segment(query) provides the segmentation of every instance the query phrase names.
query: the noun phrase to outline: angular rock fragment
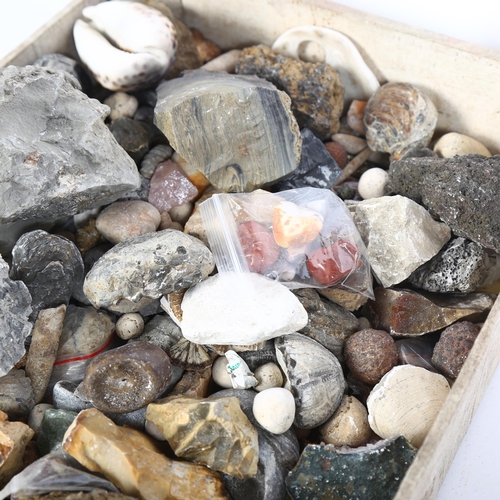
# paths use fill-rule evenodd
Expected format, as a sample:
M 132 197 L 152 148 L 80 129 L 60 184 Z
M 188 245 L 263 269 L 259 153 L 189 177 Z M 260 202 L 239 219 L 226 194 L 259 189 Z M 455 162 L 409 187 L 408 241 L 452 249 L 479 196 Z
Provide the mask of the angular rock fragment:
M 406 472 L 416 455 L 417 450 L 402 437 L 396 437 L 380 441 L 375 444 L 359 448 L 336 449 L 333 445 L 307 445 L 297 466 L 286 479 L 287 490 L 293 500 L 311 500 L 319 498 L 341 498 L 347 500 L 392 500 Z
M 202 400 L 179 397 L 162 402 L 153 403 L 148 406 L 146 418 L 155 424 L 167 440 L 177 456 L 205 465 L 211 468 L 242 479 L 253 477 L 257 472 L 259 451 L 257 431 L 242 411 L 238 400 L 232 397 L 210 398 Z
M 209 388 L 212 381 L 212 367 L 209 367 L 202 371 L 186 371 L 174 388 L 169 394 L 169 396 L 176 396 L 180 395 L 184 397 L 199 398 L 204 398 L 208 396 L 209 392 Z
M 358 310 L 362 306 L 368 301 L 368 297 L 361 294 L 333 288 L 321 288 L 316 291 L 320 294 L 336 304 L 352 312 Z M 371 282 L 370 287 L 371 289 Z
M 284 92 L 280 92 L 270 83 L 257 77 L 232 75 L 202 70 L 185 72 L 184 77 L 161 83 L 157 89 L 158 101 L 155 111 L 155 123 L 167 137 L 173 148 L 186 160 L 205 175 L 211 184 L 226 191 L 248 191 L 281 178 L 295 169 L 300 159 L 301 140 L 297 124 L 290 110 L 290 99 Z
M 35 405 L 34 393 L 31 381 L 25 374 L 24 370 L 12 370 L 6 375 L 0 378 L 0 410 L 6 413 L 12 419 L 17 419 L 28 415 Z
M 322 140 L 327 138 L 338 131 L 340 126 L 340 118 L 344 105 L 344 87 L 337 72 L 330 66 L 324 63 L 310 63 L 275 53 L 268 47 L 263 44 L 243 49 L 241 53 L 235 70 L 237 74 L 255 75 L 268 80 L 288 94 L 292 101 L 292 110 L 301 129 L 307 127 Z
M 84 284 L 84 292 L 93 305 L 98 308 L 102 307 L 121 313 L 136 312 L 163 295 L 173 291 L 192 286 L 207 277 L 213 269 L 215 264 L 212 254 L 205 245 L 195 238 L 178 231 L 168 229 L 131 238 L 114 247 L 95 263 L 92 269 L 86 276 Z
M 405 279 L 422 264 L 434 257 L 451 236 L 450 229 L 444 224 L 434 221 L 429 213 L 415 202 L 403 196 L 385 196 L 378 198 L 365 200 L 357 204 L 354 220 L 361 236 L 367 248 L 369 261 L 374 273 L 382 285 L 386 287 L 399 283 Z
M 32 329 L 32 325 L 28 320 L 32 310 L 31 305 L 31 296 L 25 284 L 20 281 L 14 281 L 9 278 L 9 268 L 7 264 L 0 256 L 0 342 L 2 346 L 0 350 L 0 376 L 7 374 L 22 357 L 25 353 L 24 343 Z
M 159 498 L 169 498 L 173 500 L 184 500 L 189 497 L 201 500 L 229 500 L 219 474 L 199 465 L 171 460 L 161 453 L 152 440 L 138 430 L 117 426 L 95 408 L 81 412 L 67 431 L 63 443 L 63 449 L 91 471 L 102 473 L 126 494 L 148 500 Z
M 429 294 L 423 295 L 411 290 L 399 289 L 386 289 L 379 287 L 374 290 L 375 300 L 369 302 L 368 307 L 373 319 L 373 323 L 375 327 L 386 331 L 395 336 L 416 336 L 441 329 L 459 320 L 470 320 L 481 319 L 483 314 L 490 310 L 493 305 L 495 297 L 490 294 L 477 292 L 464 295 L 439 295 Z
M 67 73 L 34 66 L 19 67 L 9 66 L 0 70 L 0 112 L 4 118 L 0 125 L 0 153 L 5 181 L 0 189 L 0 225 L 3 233 L 4 225 L 22 221 L 55 220 L 112 202 L 125 192 L 140 188 L 139 176 L 134 162 L 116 142 L 104 123 L 109 108 L 88 97 L 78 90 L 76 80 Z M 4 231 L 13 231 L 12 225 Z
M 455 235 L 465 237 L 499 253 L 500 249 L 500 212 L 498 211 L 500 191 L 500 156 L 486 158 L 480 155 L 466 155 L 447 159 L 433 158 L 409 158 L 391 163 L 389 174 L 389 190 L 410 198 L 426 207 L 432 215 L 438 217 L 449 226 Z

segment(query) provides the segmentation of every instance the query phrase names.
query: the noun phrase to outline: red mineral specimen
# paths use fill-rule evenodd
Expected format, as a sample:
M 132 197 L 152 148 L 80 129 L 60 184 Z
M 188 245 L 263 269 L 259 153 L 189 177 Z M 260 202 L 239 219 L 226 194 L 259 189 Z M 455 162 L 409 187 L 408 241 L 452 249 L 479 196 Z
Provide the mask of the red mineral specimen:
M 272 232 L 258 222 L 252 221 L 248 221 L 239 225 L 237 232 L 240 243 L 248 265 L 251 272 L 263 273 L 276 262 L 280 254 L 280 248 L 275 241 Z

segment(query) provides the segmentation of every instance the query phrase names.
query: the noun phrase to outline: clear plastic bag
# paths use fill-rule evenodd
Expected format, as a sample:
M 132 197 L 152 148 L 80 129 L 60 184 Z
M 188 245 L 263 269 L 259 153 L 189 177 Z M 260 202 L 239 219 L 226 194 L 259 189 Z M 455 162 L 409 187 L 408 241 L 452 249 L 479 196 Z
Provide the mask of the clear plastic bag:
M 243 279 L 250 273 L 258 273 L 283 284 L 289 288 L 336 288 L 361 294 L 373 299 L 371 274 L 365 247 L 345 204 L 330 190 L 306 187 L 273 194 L 260 190 L 251 193 L 231 194 L 217 194 L 200 204 L 199 208 L 207 235 L 217 266 L 219 274 L 236 275 Z

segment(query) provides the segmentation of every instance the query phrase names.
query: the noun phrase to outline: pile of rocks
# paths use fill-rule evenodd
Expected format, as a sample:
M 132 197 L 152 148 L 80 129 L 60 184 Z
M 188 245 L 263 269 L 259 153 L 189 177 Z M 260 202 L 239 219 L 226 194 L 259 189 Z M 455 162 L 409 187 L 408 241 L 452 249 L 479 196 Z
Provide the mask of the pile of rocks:
M 70 498 L 70 490 L 87 492 L 80 498 L 266 499 L 333 497 L 391 499 L 423 442 L 464 363 L 497 294 L 491 286 L 500 276 L 499 159 L 474 139 L 451 133 L 432 143 L 438 113 L 428 97 L 410 84 L 392 83 L 381 86 L 335 31 L 314 27 L 289 30 L 272 48 L 261 45 L 224 53 L 212 42 L 180 23 L 160 1 L 108 2 L 83 10 L 93 25 L 78 21 L 74 36 L 82 63 L 54 53 L 41 58 L 33 66 L 0 68 L 0 166 L 2 173 L 0 212 L 0 439 L 4 448 L 0 458 L 0 497 L 26 498 L 48 493 L 47 498 Z M 336 192 L 348 208 L 363 244 L 356 249 L 371 266 L 376 287 L 310 281 L 309 287 L 290 289 L 259 274 L 272 251 L 290 264 L 290 283 L 296 271 L 292 264 L 316 250 L 308 224 L 297 225 L 292 214 L 286 221 L 288 234 L 299 227 L 293 238 L 250 240 L 252 274 L 218 273 L 233 256 L 220 254 L 217 240 L 209 241 L 198 205 L 216 193 L 253 191 L 259 187 L 279 198 L 283 190 L 309 188 Z M 342 66 L 298 60 L 292 50 L 314 34 L 347 51 Z M 339 258 L 348 271 L 360 263 Z M 269 210 L 263 201 L 254 210 Z

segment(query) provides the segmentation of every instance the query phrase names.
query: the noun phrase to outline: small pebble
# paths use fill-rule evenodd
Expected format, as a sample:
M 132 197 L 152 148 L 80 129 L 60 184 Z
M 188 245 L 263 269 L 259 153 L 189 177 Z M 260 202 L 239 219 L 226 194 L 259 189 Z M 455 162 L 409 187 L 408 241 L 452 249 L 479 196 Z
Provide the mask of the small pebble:
M 116 334 L 121 338 L 125 340 L 138 337 L 143 332 L 144 328 L 144 321 L 142 317 L 139 313 L 126 313 L 119 318 L 116 324 Z
M 168 160 L 172 157 L 173 150 L 170 146 L 162 145 L 157 145 L 150 150 L 144 157 L 141 163 L 140 174 L 148 179 L 151 179 L 158 165 L 162 162 Z
M 191 30 L 197 49 L 199 55 L 202 62 L 206 63 L 221 55 L 222 50 L 217 44 L 210 40 L 205 38 L 201 32 L 197 29 L 191 28 Z
M 369 384 L 375 385 L 389 370 L 398 364 L 398 352 L 393 337 L 383 330 L 367 329 L 355 333 L 348 338 L 344 347 L 344 356 L 347 365 L 355 377 Z
M 361 330 L 370 329 L 371 327 L 370 321 L 365 317 L 363 316 L 358 318 L 359 325 L 359 329 Z
M 104 100 L 104 104 L 108 105 L 111 109 L 109 117 L 112 121 L 118 118 L 125 117 L 132 118 L 137 110 L 138 106 L 138 100 L 133 96 L 127 94 L 123 92 L 116 92 L 106 99 Z
M 171 208 L 168 212 L 172 221 L 184 225 L 187 221 L 191 215 L 193 211 L 193 202 L 189 201 L 179 205 L 175 206 Z
M 377 167 L 369 169 L 360 176 L 358 187 L 358 192 L 363 199 L 377 198 L 385 195 L 385 188 L 388 183 L 389 176 L 387 171 Z
M 350 154 L 355 155 L 359 153 L 367 147 L 367 143 L 365 139 L 361 138 L 351 135 L 341 133 L 337 133 L 332 135 L 332 141 L 338 143 Z
M 254 375 L 258 382 L 258 385 L 253 388 L 258 392 L 261 392 L 267 389 L 273 388 L 282 387 L 283 383 L 283 376 L 281 371 L 279 367 L 274 363 L 267 363 L 260 366 L 255 370 Z
M 179 231 L 184 231 L 184 227 L 180 223 L 176 222 L 172 222 L 170 225 L 170 229 L 176 230 Z
M 161 219 L 160 224 L 158 230 L 163 230 L 171 228 L 173 222 L 169 213 L 170 212 L 165 211 L 161 213 Z
M 325 147 L 341 169 L 344 169 L 348 161 L 348 157 L 347 152 L 343 146 L 339 143 L 334 141 L 324 143 Z
M 210 71 L 225 71 L 229 73 L 233 74 L 237 63 L 241 53 L 241 49 L 233 49 L 211 60 L 203 65 L 201 68 Z
M 472 154 L 479 154 L 488 157 L 492 156 L 489 150 L 480 142 L 473 138 L 466 135 L 452 132 L 442 136 L 436 143 L 433 150 L 439 157 L 446 158 L 457 156 Z
M 363 136 L 365 135 L 365 127 L 363 121 L 363 115 L 368 101 L 353 100 L 349 108 L 347 116 L 347 121 L 350 128 L 357 134 Z
M 212 378 L 216 384 L 223 388 L 233 388 L 233 387 L 230 375 L 227 370 L 227 366 L 228 362 L 225 356 L 221 356 L 214 361 L 212 368 Z
M 287 431 L 292 425 L 295 418 L 295 401 L 291 392 L 283 388 L 272 388 L 259 392 L 255 398 L 253 404 L 253 413 L 258 423 L 267 430 L 275 434 L 281 434 Z
M 27 422 L 29 426 L 35 433 L 35 437 L 37 436 L 46 410 L 49 409 L 53 409 L 54 407 L 52 404 L 41 403 L 36 405 L 31 411 L 28 416 L 28 420 Z

